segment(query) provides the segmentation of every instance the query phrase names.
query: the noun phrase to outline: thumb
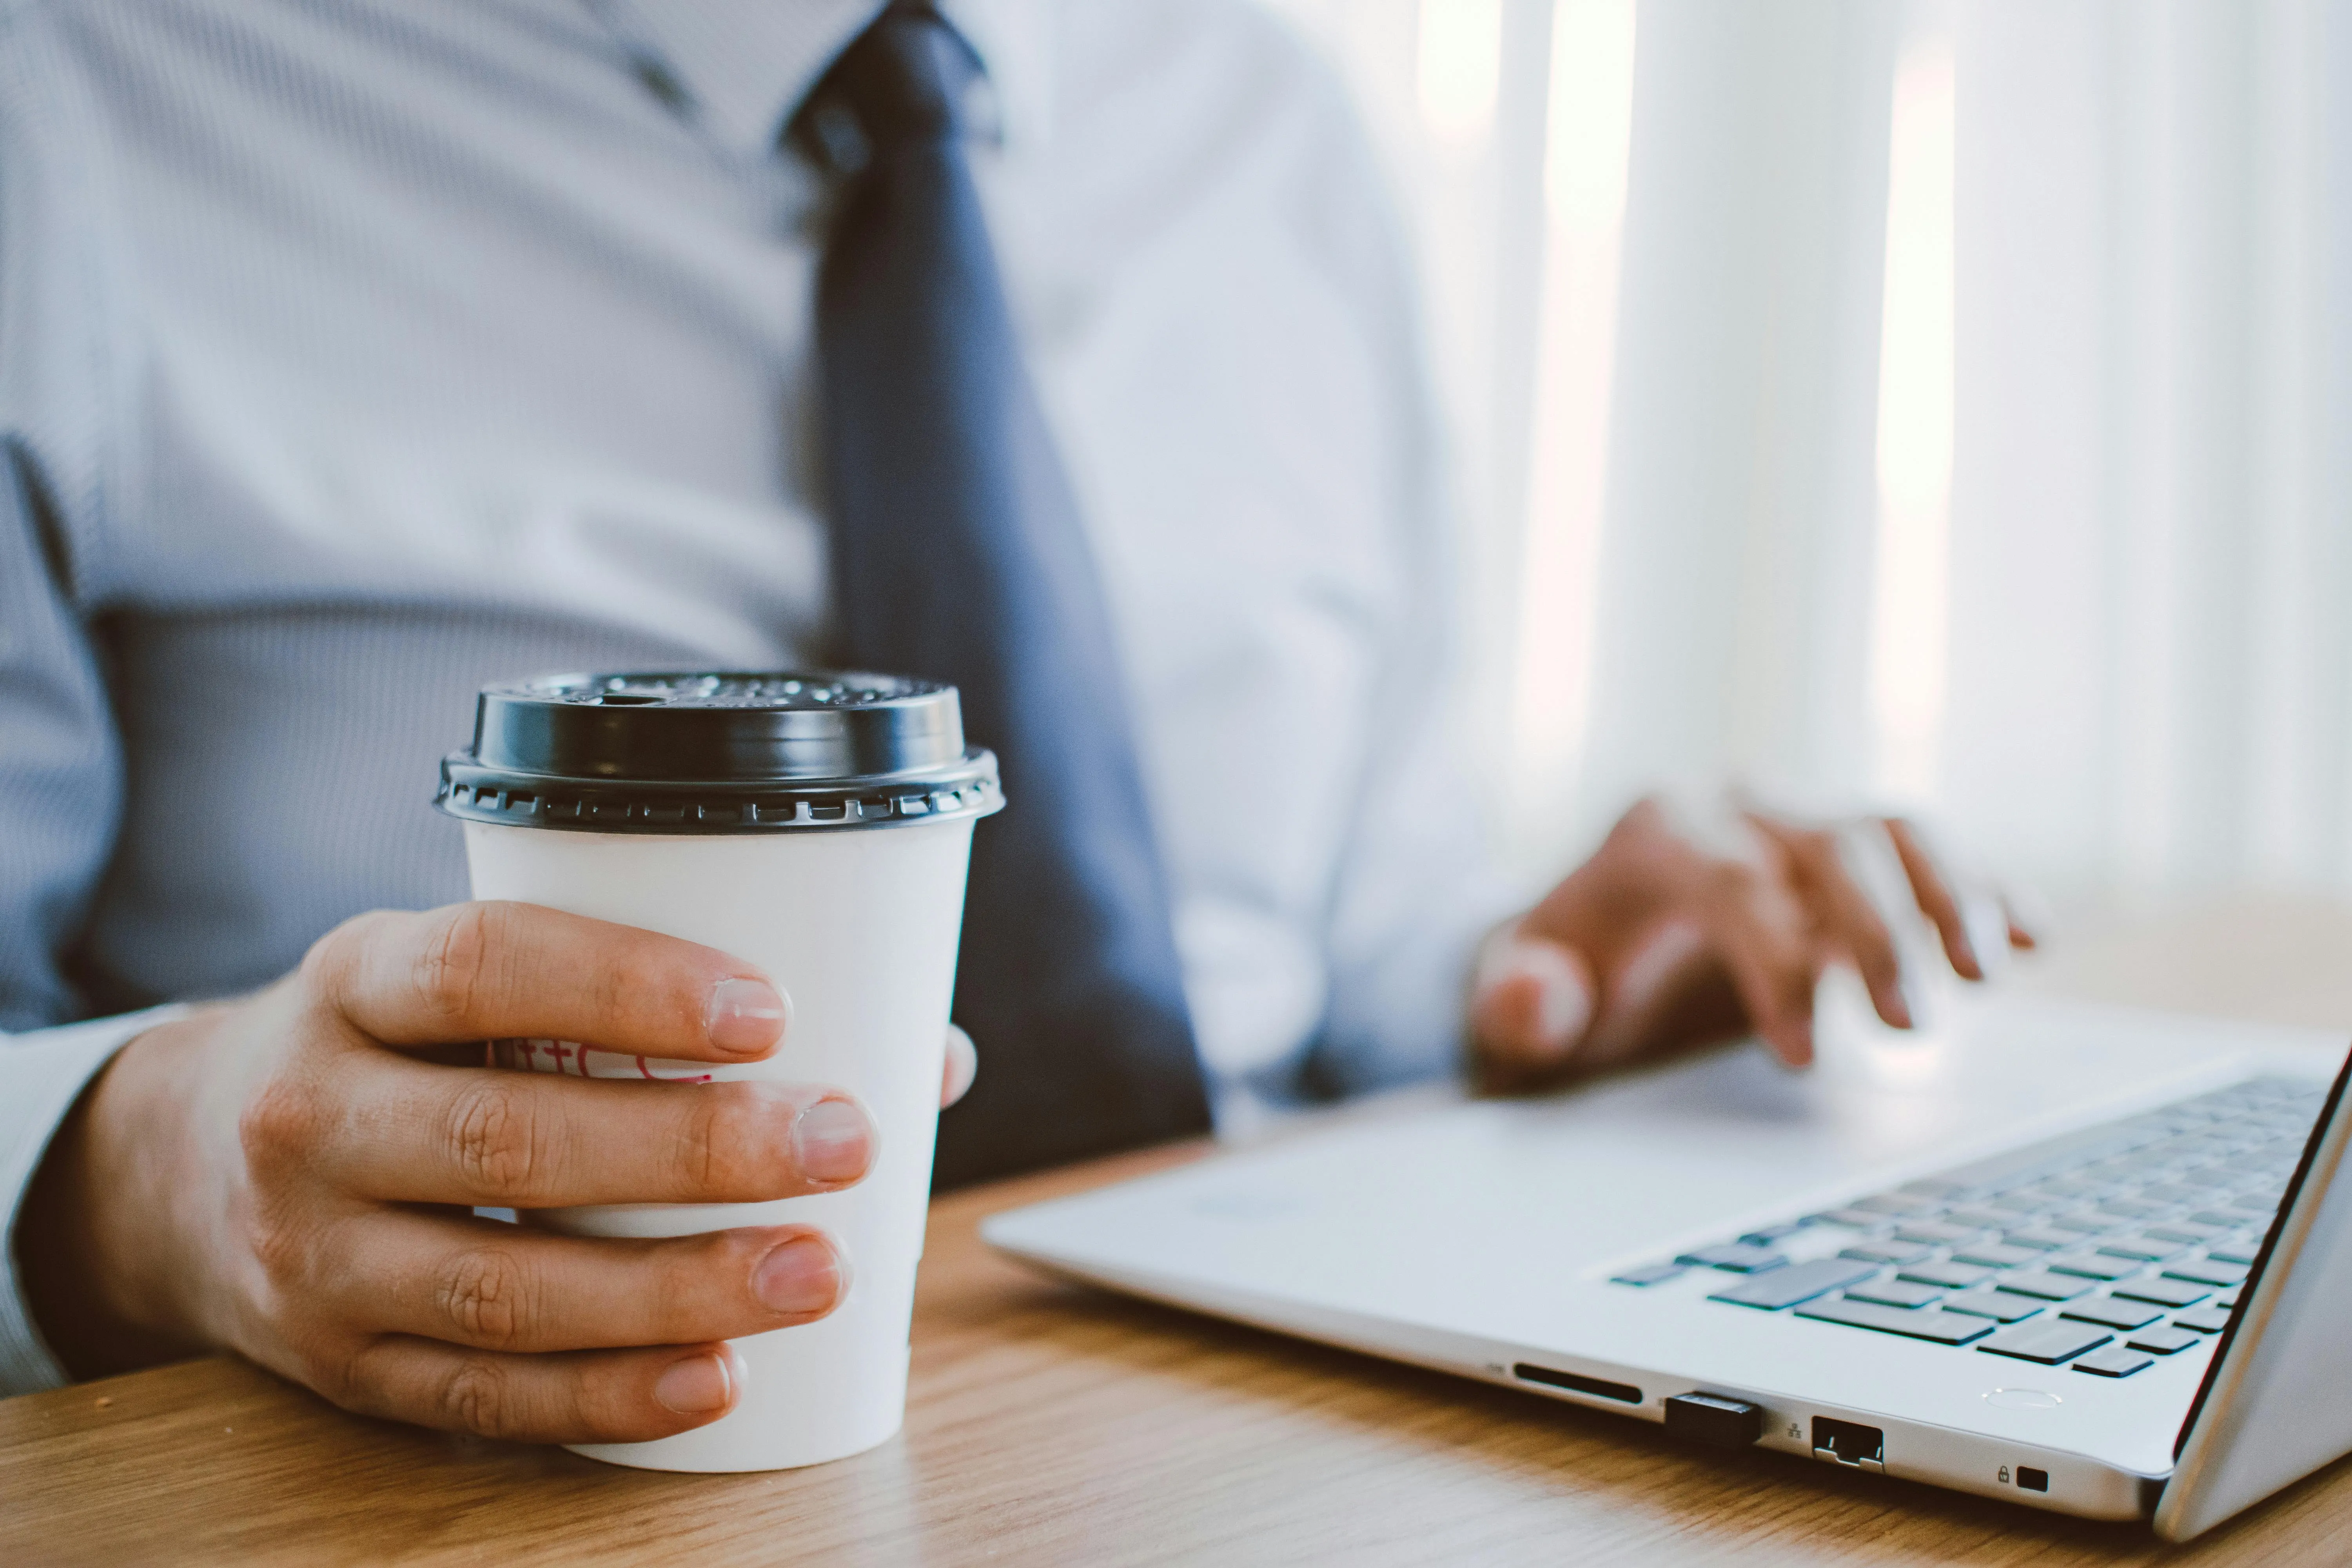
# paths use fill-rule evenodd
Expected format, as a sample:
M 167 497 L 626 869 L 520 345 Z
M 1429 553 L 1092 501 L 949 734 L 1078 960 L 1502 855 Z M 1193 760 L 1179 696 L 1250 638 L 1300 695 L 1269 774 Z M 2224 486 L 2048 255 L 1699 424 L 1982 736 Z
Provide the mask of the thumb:
M 1590 963 L 1580 952 L 1565 943 L 1516 928 L 1507 928 L 1489 939 L 1481 952 L 1473 980 L 1470 1011 L 1471 1029 L 1485 1066 L 1506 1079 L 1541 1074 L 1563 1065 L 1573 1055 L 1592 1019 L 1597 987 Z
M 971 1038 L 960 1027 L 952 1024 L 947 1027 L 940 1105 L 943 1109 L 958 1102 L 970 1089 L 976 1078 L 978 1065 L 976 1049 Z

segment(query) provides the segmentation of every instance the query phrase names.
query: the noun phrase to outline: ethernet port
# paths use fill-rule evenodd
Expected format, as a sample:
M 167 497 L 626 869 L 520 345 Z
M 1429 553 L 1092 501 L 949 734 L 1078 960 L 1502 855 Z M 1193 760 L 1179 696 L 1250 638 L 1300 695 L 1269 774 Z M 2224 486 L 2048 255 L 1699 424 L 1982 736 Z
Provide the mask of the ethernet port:
M 1881 1428 L 1824 1417 L 1814 1417 L 1812 1424 L 1812 1447 L 1816 1458 L 1844 1466 L 1884 1473 L 1884 1436 Z

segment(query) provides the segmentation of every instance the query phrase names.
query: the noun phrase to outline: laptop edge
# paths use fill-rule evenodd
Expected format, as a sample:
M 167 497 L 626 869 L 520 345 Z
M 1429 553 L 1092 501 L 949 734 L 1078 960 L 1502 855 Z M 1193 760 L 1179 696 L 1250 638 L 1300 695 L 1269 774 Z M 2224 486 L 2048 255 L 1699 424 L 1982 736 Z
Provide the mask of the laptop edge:
M 1518 1346 L 1318 1304 L 1205 1287 L 1202 1280 L 1055 1253 L 1033 1237 L 1014 1237 L 999 1215 L 983 1231 L 995 1245 L 1057 1274 L 1258 1327 L 1640 1418 L 1659 1420 L 1640 1391 L 1675 1384 L 1769 1403 L 1773 1415 L 1758 1445 L 2089 1518 L 2151 1520 L 2165 1540 L 2187 1540 L 2352 1449 L 2352 1402 L 2335 1407 L 2304 1391 L 2352 1386 L 2352 1338 L 2331 1358 L 2326 1342 L 2332 1317 L 2324 1302 L 2352 1300 L 2352 1186 L 2338 1195 L 2335 1177 L 2352 1140 L 2352 1054 L 2343 1060 L 2274 1221 L 2181 1427 L 2171 1471 L 2140 1475 L 2086 1455 L 2053 1448 L 2025 1456 L 2048 1469 L 2048 1493 L 2027 1500 L 1992 1479 L 1991 1458 L 2016 1463 L 2018 1440 L 1790 1398 L 1785 1391 L 1739 1390 L 1654 1366 L 1604 1365 L 1545 1347 Z M 1894 1436 L 1906 1462 L 1893 1469 L 1869 1454 L 1844 1455 L 1835 1435 L 1843 1426 Z M 2341 1376 L 2305 1376 L 2315 1356 Z
M 2352 1055 L 2347 1056 L 2221 1342 L 2176 1443 L 2176 1465 L 2153 1513 L 2154 1529 L 2164 1539 L 2179 1542 L 2198 1534 L 2352 1450 L 2352 1404 L 2340 1396 L 2352 1374 L 2352 1337 L 2341 1333 L 2342 1306 L 2352 1288 L 2352 1190 L 2340 1189 L 2336 1179 L 2352 1133 L 2352 1106 L 2346 1105 Z

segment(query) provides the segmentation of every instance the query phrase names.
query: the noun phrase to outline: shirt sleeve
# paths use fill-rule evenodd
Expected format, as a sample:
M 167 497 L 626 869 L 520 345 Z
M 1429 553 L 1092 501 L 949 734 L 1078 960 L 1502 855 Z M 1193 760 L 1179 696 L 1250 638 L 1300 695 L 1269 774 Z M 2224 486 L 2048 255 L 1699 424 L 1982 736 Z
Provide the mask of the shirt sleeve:
M 1401 225 L 1366 134 L 1334 82 L 1326 167 L 1302 197 L 1335 285 L 1349 296 L 1383 382 L 1391 441 L 1375 459 L 1388 464 L 1389 513 L 1377 520 L 1391 589 L 1359 801 L 1333 882 L 1325 938 L 1328 993 L 1323 1029 L 1306 1063 L 1306 1086 L 1327 1094 L 1352 1094 L 1444 1074 L 1457 1067 L 1463 1047 L 1468 973 L 1477 942 L 1516 906 L 1520 891 L 1500 868 L 1487 816 L 1459 633 L 1458 516 L 1424 353 L 1417 286 Z
M 58 1124 L 86 1084 L 120 1045 L 154 1020 L 137 1014 L 50 1028 L 80 1010 L 60 959 L 84 918 L 111 837 L 121 790 L 118 752 L 94 653 L 61 588 L 62 553 L 45 521 L 32 465 L 19 432 L 4 435 L 13 481 L 0 500 L 0 1025 L 24 1032 L 0 1036 L 0 1211 L 6 1244 L 0 1263 L 0 1396 L 58 1385 L 64 1374 L 37 1339 L 20 1286 L 14 1232 L 25 1193 Z
M 0 1398 L 61 1385 L 69 1380 L 37 1332 L 22 1288 L 15 1233 L 26 1191 L 58 1128 L 88 1083 L 121 1047 L 138 1035 L 183 1011 L 175 1005 L 10 1037 L 0 1035 L 0 1072 L 5 1075 L 5 1092 L 0 1097 Z
M 25 1190 L 58 1125 L 92 1074 L 153 1016 L 131 1016 L 76 1025 L 88 1007 L 70 978 L 68 957 L 84 926 L 114 842 L 122 801 L 122 758 L 93 625 L 105 605 L 104 555 L 99 524 L 115 483 L 108 464 L 122 398 L 115 332 L 124 328 L 106 183 L 78 80 L 36 8 L 0 2 L 0 1214 L 8 1232 L 0 1271 L 0 1394 L 58 1383 L 61 1374 L 35 1335 L 19 1292 L 13 1233 Z
M 93 626 L 107 605 L 107 569 L 101 521 L 123 480 L 112 465 L 124 395 L 116 333 L 122 331 L 124 293 L 114 285 L 120 247 L 110 244 L 108 186 L 71 71 L 39 26 L 39 14 L 0 1 L 0 1032 L 36 1029 L 76 1020 L 87 1010 L 68 974 L 67 956 L 83 927 L 114 838 L 122 799 L 122 759 Z

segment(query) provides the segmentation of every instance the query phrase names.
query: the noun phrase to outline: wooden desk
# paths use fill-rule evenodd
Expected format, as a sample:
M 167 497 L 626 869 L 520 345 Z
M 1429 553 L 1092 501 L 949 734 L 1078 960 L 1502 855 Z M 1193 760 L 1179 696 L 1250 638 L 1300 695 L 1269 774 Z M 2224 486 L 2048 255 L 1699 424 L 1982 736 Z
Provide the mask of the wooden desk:
M 2174 1555 L 2137 1528 L 2084 1523 L 1761 1452 L 1723 1458 L 1685 1450 L 1653 1427 L 1046 1281 L 992 1257 L 975 1239 L 982 1214 L 1192 1156 L 1178 1149 L 959 1194 L 936 1205 L 919 1309 L 912 1402 L 905 1436 L 870 1455 L 814 1470 L 733 1478 L 669 1476 L 611 1468 L 557 1451 L 462 1441 L 348 1416 L 239 1363 L 211 1359 L 0 1404 L 0 1563 L 1220 1563 L 2047 1564 L 2141 1563 L 2333 1564 L 2352 1562 L 2352 1465 L 2327 1470 Z M 2205 909 L 2146 931 L 2094 941 L 2022 980 L 2033 989 L 2156 1000 L 2352 1027 L 2352 910 L 2260 900 Z

